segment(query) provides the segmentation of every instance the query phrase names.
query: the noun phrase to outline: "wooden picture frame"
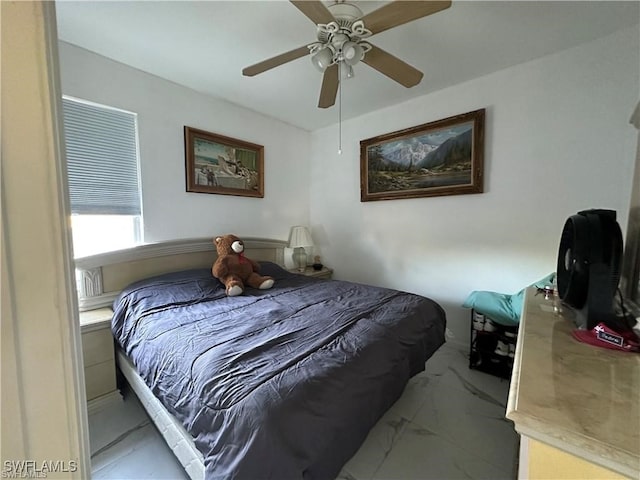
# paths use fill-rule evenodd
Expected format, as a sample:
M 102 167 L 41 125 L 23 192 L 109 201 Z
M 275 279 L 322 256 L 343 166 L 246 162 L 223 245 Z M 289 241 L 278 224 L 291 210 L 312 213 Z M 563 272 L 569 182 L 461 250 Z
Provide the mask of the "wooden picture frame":
M 186 191 L 191 192 L 243 196 L 264 198 L 264 150 L 263 146 L 185 126 L 184 130 L 185 148 Z
M 484 126 L 485 108 L 360 141 L 361 202 L 370 201 L 478 193 L 483 193 Z

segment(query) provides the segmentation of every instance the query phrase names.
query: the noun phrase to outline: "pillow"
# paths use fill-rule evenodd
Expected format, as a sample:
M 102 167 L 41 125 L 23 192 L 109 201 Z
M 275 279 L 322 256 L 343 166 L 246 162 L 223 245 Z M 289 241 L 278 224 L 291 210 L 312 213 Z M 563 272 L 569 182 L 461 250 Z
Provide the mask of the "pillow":
M 266 261 L 258 261 L 260 268 L 260 274 L 270 276 L 277 280 L 280 279 L 284 279 L 293 275 L 295 275 L 286 270 L 277 264 L 272 262 Z
M 475 291 L 471 292 L 464 302 L 462 306 L 466 308 L 472 308 L 476 311 L 485 315 L 497 323 L 507 326 L 518 325 L 523 305 L 525 288 L 514 294 L 506 294 L 489 291 Z M 539 287 L 543 287 L 552 283 L 555 273 L 552 273 L 532 284 Z

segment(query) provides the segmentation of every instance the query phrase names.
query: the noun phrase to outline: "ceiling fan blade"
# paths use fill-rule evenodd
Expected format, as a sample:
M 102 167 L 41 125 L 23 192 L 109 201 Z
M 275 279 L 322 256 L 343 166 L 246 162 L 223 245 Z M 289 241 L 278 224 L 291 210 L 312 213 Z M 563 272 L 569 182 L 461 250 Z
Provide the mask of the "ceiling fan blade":
M 254 76 L 281 65 L 306 55 L 310 52 L 307 46 L 303 46 L 298 48 L 263 61 L 243 69 L 241 73 L 245 76 Z
M 450 7 L 452 2 L 449 0 L 444 1 L 395 1 L 384 6 L 362 17 L 365 27 L 375 34 L 429 15 L 433 14 Z
M 372 45 L 371 50 L 366 53 L 362 61 L 373 68 L 397 82 L 408 88 L 417 85 L 423 77 L 423 73 L 413 67 L 405 62 L 381 49 Z
M 324 73 L 318 105 L 319 108 L 327 108 L 334 105 L 337 94 L 339 83 L 339 76 L 338 65 L 334 64 L 326 69 Z
M 332 14 L 322 2 L 318 0 L 289 0 L 296 7 L 315 24 L 327 24 L 335 20 Z

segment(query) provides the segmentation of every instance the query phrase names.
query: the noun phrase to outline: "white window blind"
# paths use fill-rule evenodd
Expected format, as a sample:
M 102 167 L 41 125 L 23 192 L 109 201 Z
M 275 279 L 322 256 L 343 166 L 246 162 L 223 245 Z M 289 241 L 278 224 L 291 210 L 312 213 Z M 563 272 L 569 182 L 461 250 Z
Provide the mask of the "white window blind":
M 71 213 L 87 215 L 141 215 L 141 206 L 138 167 L 137 134 L 137 114 L 108 107 L 88 103 L 65 97 L 63 101 L 63 108 Z

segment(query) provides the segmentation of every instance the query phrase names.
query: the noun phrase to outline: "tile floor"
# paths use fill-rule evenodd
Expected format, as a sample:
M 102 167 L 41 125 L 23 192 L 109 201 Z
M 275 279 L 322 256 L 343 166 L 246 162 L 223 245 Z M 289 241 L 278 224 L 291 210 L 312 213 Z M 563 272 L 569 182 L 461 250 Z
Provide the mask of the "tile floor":
M 509 385 L 507 381 L 468 368 L 467 352 L 452 344 L 445 344 L 427 363 L 426 370 L 411 380 L 402 396 L 373 428 L 359 451 L 344 467 L 336 480 L 363 480 L 400 479 L 404 480 L 515 479 L 517 474 L 518 437 L 511 422 L 504 418 Z M 89 416 L 93 479 L 188 479 L 187 475 L 166 445 L 132 392 L 125 392 L 125 402 Z

